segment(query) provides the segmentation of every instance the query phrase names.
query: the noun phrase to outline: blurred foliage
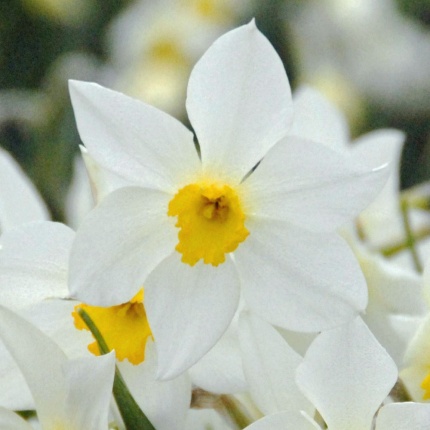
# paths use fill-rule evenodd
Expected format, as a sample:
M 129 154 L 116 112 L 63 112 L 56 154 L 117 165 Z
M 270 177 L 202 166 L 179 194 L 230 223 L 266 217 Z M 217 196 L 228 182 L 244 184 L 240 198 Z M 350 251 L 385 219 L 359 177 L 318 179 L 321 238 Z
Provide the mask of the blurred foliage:
M 41 9 L 27 7 L 30 3 L 18 0 L 1 0 L 0 8 L 0 91 L 8 89 L 49 90 L 48 76 L 53 64 L 60 56 L 69 52 L 82 52 L 94 55 L 101 60 L 106 59 L 104 36 L 105 26 L 128 1 L 110 0 L 94 0 L 88 17 L 72 25 L 68 25 L 52 16 L 46 16 Z M 0 119 L 0 145 L 12 153 L 35 183 L 50 207 L 54 219 L 64 220 L 63 210 L 64 196 L 70 181 L 73 155 L 77 152 L 79 140 L 69 100 L 60 94 L 55 94 L 50 107 L 50 116 L 46 122 L 35 125 L 14 117 L 6 116 Z M 59 90 L 53 87 L 54 93 Z
M 430 25 L 430 0 L 397 0 L 399 5 L 400 10 L 407 15 L 413 17 L 421 22 L 426 25 Z

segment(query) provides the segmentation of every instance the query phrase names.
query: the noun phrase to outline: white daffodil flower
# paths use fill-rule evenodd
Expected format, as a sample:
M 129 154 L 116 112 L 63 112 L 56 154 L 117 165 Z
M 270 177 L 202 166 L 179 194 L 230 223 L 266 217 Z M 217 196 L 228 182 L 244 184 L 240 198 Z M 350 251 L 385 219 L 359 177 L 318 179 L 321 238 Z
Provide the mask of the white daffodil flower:
M 430 406 L 412 403 L 392 404 L 384 406 L 378 411 L 397 379 L 397 369 L 393 361 L 373 336 L 362 320 L 358 318 L 352 322 L 320 334 L 309 348 L 302 362 L 298 367 L 296 380 L 299 387 L 307 397 L 316 407 L 327 425 L 328 430 L 372 430 L 375 413 L 377 413 L 375 430 L 400 430 L 409 429 L 418 430 L 427 424 L 430 416 Z M 287 430 L 301 430 L 320 429 L 321 427 L 304 412 L 279 412 L 261 419 L 247 428 L 251 430 L 272 430 L 280 428 Z
M 2 232 L 19 225 L 29 222 L 49 219 L 49 214 L 45 204 L 35 187 L 19 166 L 17 162 L 4 150 L 0 149 L 0 232 Z
M 31 324 L 4 307 L 0 307 L 0 337 L 14 358 L 25 378 L 34 399 L 39 420 L 42 430 L 60 429 L 65 430 L 99 430 L 108 428 L 108 419 L 109 403 L 111 398 L 115 360 L 113 353 L 100 357 L 89 357 L 77 360 L 68 360 L 58 345 Z M 26 422 L 15 428 L 24 430 L 31 428 Z
M 351 318 L 366 306 L 367 298 L 364 280 L 351 251 L 334 230 L 360 212 L 376 194 L 386 179 L 385 168 L 370 169 L 319 144 L 288 135 L 293 109 L 288 81 L 280 59 L 266 39 L 252 22 L 219 38 L 196 65 L 191 75 L 188 88 L 187 111 L 199 141 L 200 157 L 195 149 L 192 133 L 173 118 L 143 103 L 94 84 L 72 81 L 70 89 L 79 131 L 89 153 L 99 164 L 137 185 L 112 192 L 86 219 L 77 233 L 70 261 L 70 286 L 72 295 L 87 303 L 102 306 L 110 306 L 129 300 L 144 284 L 146 309 L 158 350 L 160 378 L 171 378 L 190 367 L 212 347 L 228 327 L 238 306 L 240 286 L 248 307 L 273 324 L 294 330 L 315 331 L 334 326 Z
M 135 364 L 119 363 L 124 378 L 139 405 L 158 429 L 182 429 L 190 402 L 191 387 L 188 375 L 185 374 L 171 381 L 155 381 L 155 373 L 157 358 L 150 338 L 151 334 L 142 302 L 137 300 L 128 302 L 112 308 L 95 308 L 70 300 L 58 300 L 69 296 L 67 285 L 68 259 L 74 235 L 72 230 L 63 224 L 50 222 L 34 222 L 12 229 L 1 236 L 0 265 L 0 302 L 17 311 L 55 341 L 70 358 L 88 357 L 89 350 L 97 354 L 98 349 L 90 345 L 93 340 L 73 309 L 77 307 L 84 308 L 98 327 L 111 349 L 115 349 L 119 360 L 127 360 Z M 5 388 L 0 391 L 0 405 L 16 409 L 33 409 L 33 402 L 16 368 L 4 348 L 0 348 L 0 385 Z M 161 406 L 169 403 L 175 404 L 167 412 Z M 165 403 L 165 398 L 171 398 L 171 402 Z

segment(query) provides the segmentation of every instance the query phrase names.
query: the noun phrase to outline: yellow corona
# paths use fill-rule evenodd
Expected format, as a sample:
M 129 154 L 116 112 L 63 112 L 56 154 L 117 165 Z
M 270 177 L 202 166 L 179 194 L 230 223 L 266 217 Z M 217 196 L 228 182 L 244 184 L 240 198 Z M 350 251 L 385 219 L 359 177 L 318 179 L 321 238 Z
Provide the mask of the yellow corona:
M 72 314 L 74 321 L 75 327 L 81 330 L 88 328 L 77 312 L 79 308 L 85 310 L 99 330 L 110 350 L 115 349 L 117 359 L 121 361 L 125 359 L 136 365 L 143 362 L 146 342 L 151 333 L 151 329 L 147 320 L 143 302 L 143 289 L 128 302 L 120 305 L 109 307 L 100 307 L 81 304 L 75 306 L 75 310 Z M 101 355 L 96 341 L 88 346 L 89 351 L 96 355 Z
M 207 264 L 217 266 L 225 261 L 225 254 L 232 252 L 245 240 L 249 233 L 245 226 L 245 216 L 238 196 L 234 189 L 227 185 L 197 183 L 188 185 L 180 189 L 170 202 L 168 209 L 168 215 L 177 217 L 176 227 L 180 229 L 178 234 L 179 242 L 175 249 L 182 254 L 182 261 L 192 266 L 202 259 Z

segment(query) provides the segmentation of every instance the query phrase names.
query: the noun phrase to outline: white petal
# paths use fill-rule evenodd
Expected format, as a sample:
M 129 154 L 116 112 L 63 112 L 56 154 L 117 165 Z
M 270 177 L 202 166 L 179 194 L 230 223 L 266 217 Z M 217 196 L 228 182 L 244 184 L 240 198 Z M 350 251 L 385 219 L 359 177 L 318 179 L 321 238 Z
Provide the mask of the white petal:
M 264 319 L 275 325 L 292 330 L 314 332 L 329 328 L 351 319 L 360 311 L 364 309 L 367 303 L 367 290 L 363 274 L 354 255 L 344 240 L 335 234 L 321 234 L 311 233 L 288 224 L 269 220 L 252 219 L 248 221 L 247 226 L 251 234 L 235 253 L 235 260 L 241 277 L 245 299 L 249 307 Z
M 201 166 L 194 146 L 192 133 L 174 118 L 142 102 L 92 83 L 70 81 L 70 91 L 78 128 L 81 137 L 91 156 L 101 165 L 126 179 L 141 185 L 174 192 L 179 181 L 183 178 L 184 172 L 196 172 Z
M 369 303 L 363 318 L 377 339 L 386 349 L 398 365 L 402 364 L 406 347 L 415 332 L 420 319 L 428 312 L 422 293 L 422 278 L 416 273 L 402 268 L 384 259 L 378 254 L 372 254 L 365 250 L 360 248 L 355 243 L 355 250 L 367 282 L 369 293 Z
M 21 169 L 16 161 L 5 151 L 0 149 L 0 227 L 1 231 L 5 231 L 13 227 L 29 222 L 49 219 L 49 214 L 46 206 L 35 187 Z
M 312 88 L 305 86 L 301 86 L 295 92 L 293 96 L 294 110 L 294 120 L 288 135 L 297 136 L 307 140 L 322 143 L 334 150 L 340 152 L 348 150 L 349 134 L 348 124 L 344 115 L 327 99 L 319 92 Z
M 430 260 L 428 260 L 424 268 L 423 275 L 423 294 L 424 298 L 426 301 L 428 306 L 430 307 Z
M 267 416 L 246 427 L 246 430 L 315 430 L 321 430 L 321 428 L 310 418 L 305 415 L 298 412 L 295 413 L 289 412 L 281 412 Z
M 74 308 L 79 302 L 68 300 L 45 300 L 37 304 L 19 311 L 19 314 L 37 327 L 44 333 L 56 342 L 69 358 L 76 358 L 90 355 L 87 346 L 94 341 L 91 334 L 88 330 L 79 330 L 75 327 L 72 315 Z
M 208 50 L 194 68 L 190 77 L 187 99 L 187 109 L 190 120 L 196 132 L 200 144 L 203 166 L 227 173 L 233 181 L 239 181 L 264 155 L 270 147 L 286 134 L 292 115 L 292 106 L 290 88 L 281 60 L 265 37 L 259 32 L 253 21 L 247 25 L 240 27 L 220 37 Z
M 372 170 L 358 164 L 350 158 L 337 153 L 322 145 L 292 137 L 288 137 L 276 145 L 264 158 L 257 168 L 243 184 L 245 199 L 244 203 L 247 213 L 278 220 L 287 220 L 305 228 L 316 231 L 331 231 L 351 220 L 369 204 L 383 186 L 387 178 L 388 170 L 383 168 Z
M 63 367 L 67 389 L 67 394 L 65 400 L 65 413 L 66 423 L 77 429 L 95 430 L 106 429 L 108 426 L 108 417 L 109 405 L 112 394 L 112 389 L 115 367 L 115 353 L 113 352 L 99 357 L 88 357 L 66 362 Z
M 374 168 L 388 162 L 390 163 L 390 173 L 387 182 L 376 198 L 360 215 L 360 225 L 364 231 L 366 238 L 375 246 L 386 244 L 391 239 L 389 235 L 392 223 L 395 228 L 399 211 L 400 164 L 403 145 L 405 138 L 404 133 L 398 130 L 386 129 L 373 131 L 365 135 L 354 141 L 351 150 L 351 156 L 364 162 L 369 167 Z
M 68 225 L 75 229 L 76 229 L 80 222 L 84 217 L 95 205 L 95 200 L 92 194 L 91 186 L 85 165 L 80 155 L 74 157 L 73 166 L 73 170 L 72 177 L 66 197 L 65 202 L 65 214 Z M 81 147 L 86 151 L 86 150 L 82 145 Z
M 430 405 L 410 402 L 403 403 L 395 403 L 384 406 L 379 412 L 376 421 L 376 430 L 407 430 L 424 430 L 428 427 L 430 420 Z
M 424 379 L 429 374 L 430 356 L 430 314 L 426 317 L 419 326 L 415 334 L 410 341 L 404 360 L 408 368 L 401 370 L 401 378 L 412 398 L 417 401 L 422 401 L 425 392 L 421 385 Z
M 19 311 L 20 315 L 33 324 L 54 340 L 69 357 L 81 357 L 89 354 L 86 346 L 94 341 L 88 331 L 84 330 L 78 330 L 74 327 L 71 313 L 76 302 L 60 300 L 45 300 L 35 305 L 31 306 Z M 34 402 L 27 385 L 15 362 L 5 347 L 0 342 L 0 386 L 3 388 L 0 391 L 0 405 L 16 410 L 34 409 Z
M 302 359 L 287 343 L 277 331 L 268 323 L 247 312 L 241 314 L 239 326 L 239 336 L 245 375 L 250 387 L 250 393 L 255 403 L 264 414 L 269 414 L 282 411 L 297 412 L 304 409 L 309 413 L 313 412 L 314 408 L 299 390 L 295 382 L 295 372 Z
M 68 295 L 67 282 L 67 271 L 69 255 L 73 239 L 75 234 L 72 230 L 63 224 L 51 222 L 34 222 L 9 230 L 1 236 L 0 265 L 0 302 L 11 308 L 21 308 L 51 297 L 64 297 Z
M 424 315 L 428 309 L 425 303 L 422 292 L 422 277 L 415 272 L 400 267 L 383 258 L 378 254 L 368 252 L 365 248 L 360 248 L 356 247 L 356 253 L 358 257 L 366 279 L 372 300 L 376 302 L 388 312 L 394 314 L 412 315 L 413 316 Z
M 65 382 L 62 367 L 67 360 L 65 355 L 55 343 L 31 324 L 4 307 L 0 307 L 0 337 L 17 363 L 26 380 L 34 399 L 41 424 L 47 428 L 55 422 L 63 420 L 63 410 L 65 399 Z
M 205 354 L 218 340 L 226 330 L 232 319 L 237 308 L 239 299 L 239 279 L 233 263 L 228 258 L 222 265 L 215 267 L 199 262 L 193 267 L 181 262 L 179 253 L 175 252 L 158 266 L 148 277 L 145 283 L 145 306 L 150 325 L 155 339 L 158 356 L 158 377 L 165 379 L 172 378 L 186 370 Z
M 331 430 L 358 429 L 370 429 L 374 415 L 379 407 L 390 391 L 397 379 L 397 369 L 392 359 L 376 340 L 360 318 L 356 319 L 350 323 L 320 334 L 309 348 L 302 363 L 297 370 L 297 383 L 308 398 L 313 402 Z
M 29 410 L 34 409 L 34 401 L 32 397 L 27 384 L 21 372 L 6 347 L 0 341 L 0 385 L 2 388 L 0 391 L 0 405 L 15 410 Z
M 233 321 L 231 325 L 220 339 L 209 352 L 198 361 L 195 365 L 190 368 L 189 373 L 193 383 L 204 390 L 219 394 L 233 394 L 247 391 L 248 387 L 243 373 L 242 362 L 237 331 L 237 324 Z
M 129 301 L 142 286 L 147 274 L 164 258 L 171 253 L 177 241 L 177 233 L 173 225 L 173 220 L 168 218 L 167 213 L 168 202 L 171 197 L 163 192 L 135 187 L 130 187 L 117 190 L 104 199 L 102 203 L 91 212 L 81 225 L 71 251 L 69 287 L 72 295 L 86 303 L 101 306 L 111 306 Z
M 188 411 L 186 423 L 184 429 L 187 430 L 200 430 L 204 429 L 217 430 L 226 430 L 231 428 L 227 426 L 225 421 L 215 410 L 211 409 L 189 409 Z
M 157 359 L 154 343 L 149 339 L 146 346 L 144 362 L 137 366 L 132 365 L 126 362 L 120 364 L 120 370 L 131 393 L 142 410 L 157 430 L 183 430 L 187 413 L 191 400 L 191 385 L 190 380 L 187 374 L 183 374 L 178 377 L 168 381 L 156 381 Z
M 94 203 L 99 204 L 105 196 L 106 196 L 111 192 L 119 188 L 133 185 L 133 184 L 110 171 L 104 168 L 92 158 L 88 151 L 84 146 L 80 145 L 80 149 L 85 166 L 88 179 L 89 179 Z
M 10 430 L 32 430 L 32 427 L 22 418 L 14 412 L 4 408 L 0 407 L 0 428 Z M 3 391 L 3 386 L 2 389 Z
M 399 174 L 401 154 L 402 148 L 406 137 L 404 132 L 396 129 L 379 129 L 365 134 L 354 140 L 351 146 L 351 156 L 358 157 L 370 168 L 375 168 L 387 163 L 392 163 L 393 175 L 391 176 L 389 188 L 391 187 L 391 198 L 393 198 L 398 194 L 399 188 Z

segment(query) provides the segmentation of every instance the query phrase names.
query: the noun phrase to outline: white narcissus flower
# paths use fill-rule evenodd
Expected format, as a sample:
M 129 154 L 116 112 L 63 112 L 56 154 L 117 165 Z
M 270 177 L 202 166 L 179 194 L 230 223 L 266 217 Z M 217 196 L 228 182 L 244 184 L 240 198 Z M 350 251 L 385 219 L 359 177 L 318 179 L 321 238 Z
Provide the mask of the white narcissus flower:
M 214 345 L 228 326 L 238 306 L 240 286 L 248 307 L 273 324 L 294 330 L 315 331 L 334 326 L 353 317 L 366 306 L 367 296 L 364 280 L 351 250 L 334 230 L 363 210 L 386 180 L 385 168 L 369 169 L 319 144 L 288 135 L 293 109 L 289 85 L 281 60 L 253 22 L 219 38 L 197 64 L 191 75 L 188 88 L 187 110 L 199 142 L 199 158 L 190 131 L 171 117 L 143 103 L 91 83 L 71 82 L 70 89 L 79 131 L 90 155 L 101 165 L 126 179 L 135 186 L 122 188 L 112 193 L 86 218 L 78 232 L 71 255 L 70 278 L 71 293 L 86 303 L 108 307 L 128 300 L 144 285 L 145 304 L 158 351 L 160 378 L 171 378 L 190 367 Z
M 184 424 L 191 397 L 191 385 L 187 373 L 170 381 L 155 381 L 157 359 L 153 342 L 147 342 L 150 332 L 143 304 L 139 302 L 128 302 L 114 308 L 97 309 L 69 300 L 57 300 L 68 296 L 67 281 L 68 259 L 74 235 L 71 229 L 59 223 L 47 222 L 35 222 L 9 230 L 0 237 L 0 302 L 18 311 L 46 334 L 55 340 L 70 358 L 76 358 L 90 355 L 86 347 L 92 339 L 85 330 L 77 330 L 84 328 L 73 311 L 74 305 L 84 308 L 97 325 L 111 349 L 115 349 L 119 358 L 131 361 L 133 356 L 139 355 L 140 361 L 135 365 L 119 362 L 125 380 L 140 407 L 159 430 L 182 429 Z M 30 395 L 9 356 L 0 344 L 0 384 L 4 389 L 0 391 L 0 405 L 16 409 L 32 409 L 34 405 Z M 172 405 L 167 412 L 162 405 Z
M 42 430 L 60 429 L 69 430 L 99 430 L 108 428 L 108 419 L 109 403 L 111 398 L 115 360 L 113 353 L 100 357 L 89 357 L 76 360 L 68 360 L 66 356 L 54 342 L 35 327 L 6 308 L 0 306 L 0 337 L 14 358 L 21 370 L 32 393 L 36 406 L 38 417 Z M 15 428 L 25 430 L 30 428 L 26 422 Z M 10 416 L 11 424 L 15 425 L 14 419 Z M 6 415 L 2 414 L 2 419 L 7 419 Z
M 296 380 L 299 387 L 308 398 L 316 407 L 327 425 L 328 430 L 371 430 L 376 412 L 376 430 L 420 430 L 426 426 L 430 417 L 430 406 L 412 403 L 392 404 L 384 406 L 378 411 L 397 379 L 397 369 L 393 361 L 373 336 L 361 319 L 357 318 L 352 322 L 320 334 L 309 348 L 297 372 Z M 319 429 L 321 428 L 304 413 L 281 412 L 266 417 L 249 426 L 248 430 L 274 430 L 280 428 L 287 430 L 298 430 Z

